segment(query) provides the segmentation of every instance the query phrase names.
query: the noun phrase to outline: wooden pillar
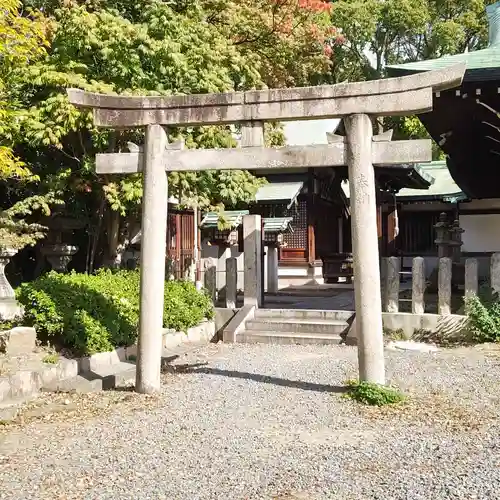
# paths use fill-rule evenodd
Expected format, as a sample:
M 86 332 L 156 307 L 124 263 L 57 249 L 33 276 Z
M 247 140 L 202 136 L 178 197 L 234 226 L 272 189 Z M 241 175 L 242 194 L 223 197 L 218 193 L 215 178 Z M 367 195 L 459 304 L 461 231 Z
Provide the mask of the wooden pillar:
M 387 248 L 386 250 L 387 256 L 391 256 L 395 255 L 396 251 L 396 239 L 395 235 L 396 223 L 396 209 L 397 208 L 393 207 L 389 209 L 387 216 Z
M 183 264 L 181 261 L 181 254 L 182 236 L 181 215 L 176 212 L 175 217 L 176 232 L 175 239 L 175 261 L 174 266 L 175 272 L 174 274 L 177 280 L 178 279 L 182 278 L 183 268 Z
M 308 192 L 307 197 L 307 237 L 308 247 L 307 249 L 308 263 L 313 264 L 316 260 L 316 250 L 315 227 L 314 225 L 315 221 L 315 217 L 314 172 L 312 168 L 308 168 L 308 173 L 307 188 Z
M 377 231 L 378 241 L 379 255 L 384 256 L 385 256 L 383 245 L 384 238 L 383 237 L 383 228 L 382 217 L 383 219 L 382 205 L 380 201 L 377 201 L 376 211 L 377 215 Z

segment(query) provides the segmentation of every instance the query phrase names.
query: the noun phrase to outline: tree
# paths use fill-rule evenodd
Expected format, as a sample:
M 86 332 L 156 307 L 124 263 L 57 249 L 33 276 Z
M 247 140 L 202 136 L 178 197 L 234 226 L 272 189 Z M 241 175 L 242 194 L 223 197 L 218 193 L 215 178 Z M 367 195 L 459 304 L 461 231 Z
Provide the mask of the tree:
M 16 68 L 32 64 L 44 56 L 47 43 L 46 32 L 49 26 L 46 20 L 41 15 L 28 12 L 27 17 L 19 14 L 19 2 L 15 0 L 0 0 L 0 132 L 1 136 L 0 147 L 0 181 L 5 201 L 9 201 L 11 192 L 17 188 L 24 189 L 28 183 L 33 183 L 39 180 L 22 160 L 13 152 L 14 136 L 17 130 L 17 124 L 21 118 L 16 101 L 16 87 L 19 83 L 14 76 Z M 13 204 L 7 205 L 0 212 L 0 248 L 9 248 L 20 249 L 27 245 L 31 245 L 44 236 L 44 228 L 38 224 L 29 222 L 26 218 L 38 210 L 49 213 L 49 205 L 53 196 L 23 196 Z
M 332 76 L 334 80 L 379 78 L 385 76 L 385 65 L 440 57 L 480 48 L 486 44 L 488 28 L 485 13 L 485 6 L 496 0 L 384 0 L 339 0 L 334 2 L 331 13 L 333 21 L 344 37 L 343 44 L 337 47 L 334 53 Z
M 267 15 L 266 23 L 251 17 L 257 14 L 254 3 L 223 0 L 174 1 L 144 0 L 129 2 L 118 0 L 95 0 L 86 2 L 49 0 L 26 0 L 26 6 L 42 9 L 52 22 L 48 55 L 44 60 L 16 70 L 16 97 L 21 114 L 14 135 L 16 151 L 41 179 L 41 188 L 46 191 L 58 189 L 65 201 L 64 212 L 89 221 L 89 232 L 92 236 L 91 265 L 101 241 L 107 246 L 105 258 L 112 262 L 129 237 L 132 224 L 137 218 L 142 192 L 140 177 L 96 176 L 94 165 L 95 153 L 109 150 L 125 150 L 128 141 L 141 143 L 141 133 L 136 131 L 99 131 L 94 128 L 90 114 L 73 109 L 66 99 L 65 88 L 74 87 L 99 92 L 131 94 L 185 94 L 261 88 L 269 84 L 307 83 L 306 72 L 316 77 L 328 67 L 327 39 L 329 19 L 326 2 L 295 0 L 263 0 L 260 5 Z M 252 200 L 262 181 L 244 171 L 171 174 L 169 178 L 170 193 L 184 203 L 204 207 L 234 205 Z M 201 127 L 192 129 L 169 130 L 170 139 L 184 138 L 188 147 L 235 147 L 234 130 L 229 127 Z M 282 135 L 278 124 L 270 124 L 265 133 L 275 145 Z M 320 19 L 320 32 L 305 36 Z M 297 67 L 292 78 L 284 78 L 287 68 Z M 303 71 L 296 62 L 300 56 L 308 69 Z
M 243 56 L 257 65 L 263 82 L 270 87 L 294 86 L 307 85 L 324 75 L 328 71 L 331 46 L 335 39 L 336 30 L 332 25 L 329 14 L 332 6 L 331 2 L 319 0 L 202 0 L 203 8 L 207 15 L 207 20 L 218 28 L 234 45 Z
M 481 48 L 487 43 L 488 26 L 485 13 L 485 6 L 497 0 L 339 0 L 334 2 L 331 13 L 333 21 L 344 37 L 343 43 L 336 46 L 333 52 L 332 70 L 330 81 L 335 82 L 347 80 L 352 81 L 386 77 L 385 65 L 435 58 Z M 395 137 L 401 138 L 429 137 L 419 120 L 413 117 L 384 120 L 384 126 L 397 129 Z M 435 146 L 433 155 L 437 159 L 441 154 L 439 148 Z

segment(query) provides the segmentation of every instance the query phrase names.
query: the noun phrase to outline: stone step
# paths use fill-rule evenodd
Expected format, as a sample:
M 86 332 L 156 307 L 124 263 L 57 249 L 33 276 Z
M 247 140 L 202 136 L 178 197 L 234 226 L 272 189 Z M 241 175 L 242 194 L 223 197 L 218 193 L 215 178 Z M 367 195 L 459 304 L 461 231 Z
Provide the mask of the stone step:
M 316 319 L 324 320 L 341 321 L 346 322 L 354 315 L 354 311 L 332 310 L 297 309 L 257 309 L 255 315 L 255 319 L 280 318 L 278 319 L 288 318 L 293 319 L 299 322 Z
M 136 367 L 135 363 L 125 362 L 121 362 L 103 366 L 93 372 L 84 375 L 85 377 L 92 378 L 98 378 L 102 380 L 102 386 L 103 390 L 113 389 L 119 387 L 127 387 L 135 384 L 136 371 Z
M 15 419 L 19 409 L 19 407 L 33 400 L 36 396 L 36 394 L 31 394 L 30 396 L 20 397 L 2 401 L 0 401 L 0 422 L 7 422 L 11 421 Z
M 173 360 L 181 356 L 194 352 L 198 351 L 204 348 L 208 345 L 207 341 L 203 340 L 197 342 L 186 342 L 182 345 L 169 348 L 164 347 L 162 350 L 162 362 L 168 362 Z
M 335 334 L 323 334 L 307 333 L 268 331 L 248 331 L 248 330 L 236 336 L 236 341 L 239 343 L 259 343 L 270 344 L 289 345 L 293 344 L 300 345 L 322 345 L 339 344 L 342 340 L 340 336 Z
M 261 318 L 247 321 L 245 327 L 247 332 L 260 331 L 293 332 L 298 333 L 326 334 L 329 335 L 334 334 L 339 335 L 348 328 L 348 323 L 344 321 L 332 320 L 310 319 L 298 320 L 291 318 Z
M 44 385 L 41 391 L 48 392 L 65 392 L 88 393 L 101 391 L 103 388 L 103 379 L 99 378 L 89 379 L 79 375 L 75 377 L 63 380 L 56 380 Z

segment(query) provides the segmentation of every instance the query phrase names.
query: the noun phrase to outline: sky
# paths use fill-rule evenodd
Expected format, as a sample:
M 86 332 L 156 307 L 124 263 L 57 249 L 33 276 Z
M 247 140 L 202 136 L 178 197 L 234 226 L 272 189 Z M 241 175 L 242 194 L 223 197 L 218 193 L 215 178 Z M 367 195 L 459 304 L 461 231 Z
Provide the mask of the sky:
M 326 132 L 334 132 L 339 121 L 338 119 L 328 119 L 326 120 L 315 120 L 299 121 L 285 122 L 284 129 L 287 145 L 327 144 Z
M 314 120 L 304 121 L 286 122 L 284 125 L 284 130 L 287 141 L 287 145 L 327 144 L 326 133 L 334 131 L 337 125 L 340 120 L 336 119 L 329 119 L 327 120 Z M 365 54 L 373 66 L 375 63 L 375 55 L 365 48 Z

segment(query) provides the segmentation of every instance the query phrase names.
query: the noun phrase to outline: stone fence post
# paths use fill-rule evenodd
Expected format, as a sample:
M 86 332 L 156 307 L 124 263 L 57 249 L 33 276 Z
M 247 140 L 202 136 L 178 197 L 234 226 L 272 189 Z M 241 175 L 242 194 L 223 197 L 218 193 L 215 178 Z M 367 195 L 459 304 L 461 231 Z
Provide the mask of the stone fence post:
M 236 308 L 237 298 L 237 280 L 238 276 L 237 271 L 237 258 L 231 257 L 226 260 L 226 308 L 232 309 Z
M 478 293 L 478 260 L 474 258 L 470 258 L 465 260 L 465 298 L 469 297 Z
M 400 273 L 401 261 L 398 257 L 385 258 L 385 275 L 384 298 L 384 304 L 383 311 L 391 313 L 397 313 L 399 309 Z
M 496 253 L 491 256 L 490 269 L 490 275 L 491 287 L 494 292 L 500 293 L 500 253 Z
M 204 260 L 204 285 L 210 296 L 215 306 L 216 300 L 217 281 L 216 264 L 216 259 L 212 258 L 208 258 Z
M 450 315 L 451 313 L 452 280 L 452 260 L 447 257 L 439 259 L 438 282 L 438 313 L 441 315 Z
M 425 259 L 421 257 L 414 257 L 412 265 L 412 314 L 425 314 L 425 299 L 424 297 L 426 284 L 425 267 Z

